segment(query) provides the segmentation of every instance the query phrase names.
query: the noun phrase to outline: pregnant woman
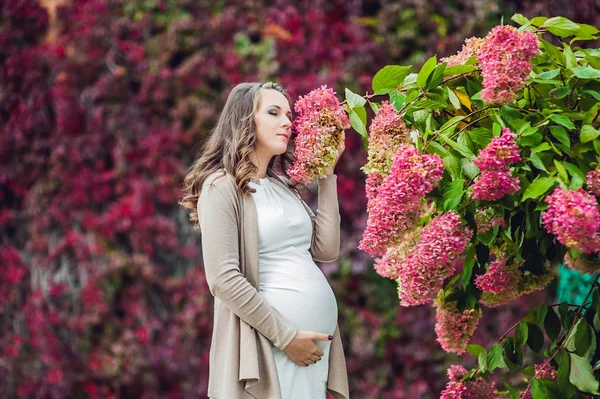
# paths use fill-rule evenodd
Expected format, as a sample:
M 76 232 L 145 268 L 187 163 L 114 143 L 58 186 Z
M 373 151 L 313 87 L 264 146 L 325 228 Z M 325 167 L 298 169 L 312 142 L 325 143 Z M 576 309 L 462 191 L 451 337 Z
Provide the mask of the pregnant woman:
M 332 262 L 338 257 L 340 224 L 335 177 L 331 166 L 325 178 L 318 178 L 318 208 L 316 216 L 298 194 L 297 188 L 287 177 L 285 170 L 291 160 L 291 113 L 288 96 L 279 84 L 241 83 L 233 89 L 208 142 L 185 178 L 182 205 L 189 209 L 191 221 L 197 222 L 202 234 L 202 249 L 208 286 L 215 298 L 214 325 L 210 354 L 209 397 L 215 399 L 325 399 L 328 394 L 335 399 L 349 399 L 346 366 L 337 323 L 337 304 L 330 286 L 314 261 Z M 277 160 L 283 175 L 278 175 L 272 168 Z M 343 142 L 338 149 L 340 156 L 344 149 Z

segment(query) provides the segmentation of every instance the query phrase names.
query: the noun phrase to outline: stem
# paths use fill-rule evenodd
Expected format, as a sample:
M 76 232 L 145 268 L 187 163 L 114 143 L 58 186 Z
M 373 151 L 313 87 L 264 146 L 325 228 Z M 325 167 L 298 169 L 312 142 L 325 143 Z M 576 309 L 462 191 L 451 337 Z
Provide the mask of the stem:
M 554 353 L 543 365 L 535 374 L 532 378 L 536 378 L 558 354 L 563 348 L 574 328 L 578 321 L 581 317 L 581 313 L 582 309 L 587 302 L 589 297 L 597 286 L 600 276 L 599 276 L 593 284 L 582 303 L 578 308 L 576 314 L 568 331 L 560 345 Z M 531 387 L 531 380 L 530 378 L 528 385 L 525 395 L 530 391 Z

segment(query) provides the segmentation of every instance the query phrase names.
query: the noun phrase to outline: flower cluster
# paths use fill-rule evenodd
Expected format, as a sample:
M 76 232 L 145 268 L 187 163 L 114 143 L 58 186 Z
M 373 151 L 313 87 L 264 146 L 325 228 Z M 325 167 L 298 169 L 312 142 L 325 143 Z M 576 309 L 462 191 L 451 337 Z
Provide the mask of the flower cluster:
M 497 215 L 491 207 L 489 207 L 482 209 L 477 209 L 474 217 L 475 219 L 478 234 L 483 234 L 487 232 L 493 228 L 497 226 L 504 226 L 505 224 L 503 217 Z
M 543 362 L 534 365 L 535 374 L 537 379 L 547 379 L 551 381 L 556 381 L 557 377 L 557 371 L 554 367 L 546 363 L 545 359 Z M 531 390 L 527 390 L 520 393 L 520 399 L 532 399 L 532 394 Z
M 565 255 L 565 263 L 569 268 L 580 271 L 580 272 L 589 274 L 593 274 L 600 271 L 600 262 L 597 254 L 592 254 L 580 253 L 575 259 L 568 250 Z
M 470 380 L 462 381 L 462 378 L 467 374 L 467 370 L 462 365 L 451 365 L 447 372 L 449 379 L 449 381 L 445 389 L 441 393 L 440 399 L 490 399 L 497 398 L 497 396 L 494 392 L 494 384 L 486 381 L 481 376 L 477 376 L 474 380 Z
M 517 291 L 518 285 L 521 279 L 521 274 L 518 268 L 519 264 L 515 261 L 510 265 L 506 265 L 506 260 L 504 255 L 500 255 L 495 261 L 491 262 L 485 274 L 476 277 L 475 284 L 481 291 L 496 294 L 505 294 L 511 296 L 511 293 Z
M 558 240 L 567 247 L 577 249 L 586 253 L 592 253 L 600 251 L 600 239 L 598 236 L 598 230 L 600 226 L 600 214 L 595 196 L 586 192 L 582 189 L 564 191 L 561 187 L 557 187 L 551 195 L 547 196 L 545 200 L 549 205 L 546 211 L 542 212 L 542 216 L 543 224 L 547 231 L 557 236 Z
M 482 38 L 472 37 L 465 40 L 465 43 L 460 51 L 455 55 L 448 57 L 443 58 L 439 61 L 446 62 L 448 67 L 465 64 L 468 60 L 470 58 L 477 55 L 486 42 L 486 39 Z
M 519 188 L 519 178 L 511 176 L 509 165 L 520 161 L 520 156 L 518 153 L 518 147 L 515 141 L 515 135 L 507 128 L 503 128 L 501 136 L 493 138 L 489 145 L 481 151 L 478 157 L 473 161 L 476 166 L 480 168 L 481 174 L 472 187 L 474 200 L 482 200 L 493 201 L 502 197 L 507 194 L 515 193 Z
M 344 130 L 350 128 L 348 116 L 339 104 L 334 91 L 326 86 L 322 86 L 299 98 L 295 105 L 295 110 L 298 115 L 294 122 L 294 130 L 298 133 L 295 140 L 294 163 L 287 172 L 292 179 L 303 184 L 309 184 L 316 176 L 324 176 L 326 171 L 333 163 L 338 155 L 338 146 L 343 138 Z
M 497 307 L 508 303 L 520 297 L 545 288 L 548 283 L 554 279 L 554 273 L 546 263 L 541 274 L 535 274 L 528 270 L 519 270 L 519 282 L 517 287 L 500 293 L 483 292 L 479 302 L 488 307 Z M 513 265 L 510 268 L 510 273 L 512 273 L 521 266 Z
M 386 101 L 383 101 L 379 109 L 370 126 L 369 142 L 368 147 L 368 163 L 361 169 L 368 175 L 375 173 L 384 176 L 388 175 L 392 167 L 394 153 L 399 149 L 400 145 L 409 143 L 409 132 L 405 124 L 394 107 Z
M 539 42 L 536 35 L 528 30 L 518 32 L 516 28 L 508 25 L 501 25 L 493 28 L 487 36 L 486 41 L 477 55 L 478 60 L 481 66 L 483 78 L 483 90 L 481 95 L 482 99 L 490 103 L 507 104 L 514 100 L 518 91 L 524 87 L 526 80 L 531 72 L 533 67 L 531 59 L 536 56 L 539 50 Z
M 466 309 L 461 312 L 457 307 L 456 302 L 445 302 L 444 292 L 442 289 L 434 301 L 434 305 L 436 309 L 436 320 L 435 331 L 437 335 L 437 340 L 445 351 L 449 352 L 453 352 L 460 355 L 465 352 L 466 347 L 478 324 L 482 314 L 481 309 Z
M 586 177 L 586 183 L 588 191 L 589 192 L 597 196 L 600 196 L 600 166 L 595 168 L 596 169 L 589 172 Z
M 418 212 L 422 207 L 422 198 L 432 190 L 441 176 L 444 168 L 442 159 L 436 154 L 420 154 L 415 147 L 408 145 L 401 145 L 394 155 L 392 168 L 390 173 L 376 191 L 376 197 L 371 200 L 367 225 L 358 248 L 373 256 L 385 254 L 387 247 L 398 242 L 404 232 L 411 228 L 418 220 Z
M 409 245 L 408 250 L 394 251 L 388 251 L 388 259 L 396 264 L 398 277 L 397 281 L 399 298 L 401 306 L 411 306 L 423 304 L 431 301 L 443 286 L 443 281 L 455 272 L 454 264 L 459 255 L 464 252 L 473 234 L 469 228 L 462 225 L 459 214 L 453 213 L 448 213 L 435 216 L 427 226 L 423 228 L 418 241 L 415 245 Z

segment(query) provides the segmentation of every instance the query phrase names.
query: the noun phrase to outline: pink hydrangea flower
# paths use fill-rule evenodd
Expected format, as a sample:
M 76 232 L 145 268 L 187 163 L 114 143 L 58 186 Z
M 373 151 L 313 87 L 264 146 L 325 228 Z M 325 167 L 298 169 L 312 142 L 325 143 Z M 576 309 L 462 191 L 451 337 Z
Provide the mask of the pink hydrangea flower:
M 548 283 L 554 278 L 554 273 L 550 267 L 546 263 L 541 274 L 534 274 L 527 270 L 521 271 L 519 268 L 520 277 L 518 286 L 514 289 L 499 293 L 485 292 L 483 291 L 479 302 L 488 307 L 497 307 L 508 303 L 520 297 L 545 288 Z M 512 265 L 517 269 L 517 266 Z
M 515 140 L 515 134 L 511 132 L 509 128 L 503 128 L 501 136 L 494 137 L 485 149 L 481 150 L 478 157 L 472 162 L 481 169 L 492 170 L 499 170 L 504 168 L 508 165 L 520 162 L 521 158 L 518 152 L 519 148 Z
M 449 379 L 449 381 L 445 389 L 441 393 L 440 399 L 491 399 L 499 397 L 494 392 L 494 384 L 487 381 L 480 376 L 478 376 L 474 379 L 462 381 L 462 378 L 467 374 L 467 370 L 462 365 L 451 365 L 447 372 Z
M 308 185 L 316 176 L 324 176 L 326 171 L 333 163 L 338 155 L 337 148 L 343 137 L 344 130 L 350 128 L 348 116 L 336 97 L 334 91 L 326 86 L 322 86 L 299 98 L 295 105 L 295 110 L 298 115 L 294 122 L 294 131 L 298 133 L 295 139 L 294 163 L 287 172 L 293 180 Z
M 443 58 L 439 61 L 447 63 L 447 67 L 452 67 L 452 66 L 465 64 L 470 57 L 477 55 L 483 46 L 486 42 L 486 39 L 482 38 L 472 37 L 465 40 L 461 50 L 455 55 L 448 57 Z
M 477 209 L 474 218 L 477 226 L 477 230 L 478 234 L 482 234 L 487 232 L 493 228 L 497 226 L 505 226 L 505 222 L 502 216 L 497 216 L 493 209 L 488 207 L 484 209 Z
M 533 68 L 531 59 L 536 56 L 539 50 L 539 41 L 535 34 L 527 30 L 520 32 L 514 27 L 507 25 L 501 25 L 493 28 L 488 35 L 486 41 L 477 55 L 482 70 L 483 80 L 483 90 L 481 96 L 483 100 L 491 103 L 504 104 L 509 103 L 515 99 L 518 91 L 524 87 L 527 79 Z
M 400 145 L 409 143 L 409 132 L 405 124 L 394 107 L 386 101 L 383 101 L 379 110 L 371 123 L 370 128 L 368 151 L 368 163 L 361 169 L 367 174 L 376 173 L 386 177 L 390 171 L 392 166 L 394 153 L 399 149 Z
M 517 290 L 522 275 L 518 269 L 518 263 L 515 262 L 510 265 L 506 265 L 506 260 L 504 255 L 500 255 L 495 261 L 491 262 L 485 274 L 477 276 L 475 280 L 475 285 L 483 292 L 487 292 L 495 294 L 509 294 Z
M 596 169 L 592 171 L 589 172 L 586 177 L 586 183 L 588 191 L 589 192 L 597 196 L 600 196 L 600 167 L 596 167 Z
M 423 304 L 431 301 L 442 288 L 444 280 L 455 273 L 455 261 L 466 248 L 472 236 L 472 231 L 461 223 L 459 214 L 454 213 L 448 213 L 435 216 L 428 225 L 423 228 L 419 235 L 414 236 L 412 241 L 417 243 L 412 245 L 403 243 L 404 247 L 399 251 L 388 251 L 388 258 L 396 264 L 398 279 L 398 292 L 401 306 L 411 306 Z M 410 243 L 410 239 L 406 241 Z
M 440 178 L 444 169 L 443 162 L 437 154 L 420 154 L 415 147 L 408 145 L 401 145 L 394 155 L 392 170 L 381 185 L 377 188 L 375 197 L 370 200 L 367 225 L 358 248 L 373 256 L 385 254 L 388 245 L 393 244 L 401 238 L 402 234 L 412 227 L 418 220 L 418 212 L 422 206 L 422 199 L 433 189 Z
M 437 336 L 437 340 L 446 352 L 452 352 L 460 355 L 465 352 L 466 347 L 478 324 L 482 314 L 481 309 L 466 309 L 460 313 L 455 302 L 444 303 L 444 292 L 442 289 L 434 301 L 434 305 L 436 309 L 436 322 L 435 329 Z
M 494 201 L 501 198 L 507 194 L 512 194 L 519 190 L 519 178 L 511 176 L 510 170 L 505 170 L 497 171 L 494 170 L 490 171 L 483 171 L 472 187 L 473 193 L 472 199 L 479 200 Z
M 475 182 L 472 188 L 474 200 L 481 200 L 494 201 L 502 197 L 507 194 L 512 194 L 519 190 L 519 177 L 512 177 L 509 165 L 521 161 L 514 135 L 508 128 L 503 128 L 501 136 L 493 138 L 489 145 L 479 153 L 479 156 L 472 162 L 481 169 L 481 174 Z
M 564 191 L 559 185 L 551 195 L 547 196 L 545 200 L 549 205 L 546 211 L 542 212 L 542 216 L 543 224 L 547 231 L 557 236 L 558 240 L 567 247 L 577 249 L 586 253 L 594 253 L 600 251 L 600 239 L 598 236 L 598 229 L 600 226 L 600 214 L 595 196 L 586 192 L 582 189 Z

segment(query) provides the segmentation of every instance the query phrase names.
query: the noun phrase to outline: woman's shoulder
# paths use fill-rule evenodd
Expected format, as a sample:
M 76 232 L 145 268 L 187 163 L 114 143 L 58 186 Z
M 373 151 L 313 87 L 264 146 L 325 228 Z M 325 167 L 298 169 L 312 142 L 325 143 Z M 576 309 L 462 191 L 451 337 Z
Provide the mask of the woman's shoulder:
M 237 189 L 236 184 L 234 177 L 223 169 L 220 169 L 207 176 L 202 185 L 202 191 L 209 190 L 214 187 L 218 187 L 218 190 L 224 193 L 231 193 L 235 194 Z

